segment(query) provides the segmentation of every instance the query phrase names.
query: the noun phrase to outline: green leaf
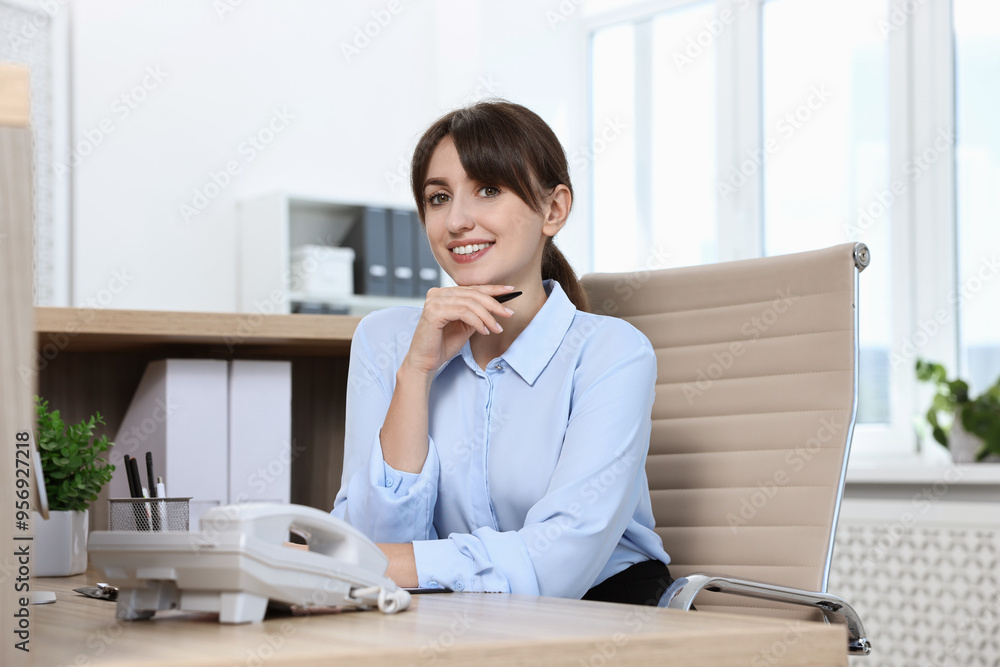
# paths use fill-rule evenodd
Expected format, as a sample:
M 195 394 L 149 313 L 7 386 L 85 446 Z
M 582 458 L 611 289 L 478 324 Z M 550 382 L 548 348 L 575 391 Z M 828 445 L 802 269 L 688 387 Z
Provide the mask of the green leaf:
M 70 425 L 65 424 L 57 411 L 50 411 L 48 402 L 36 396 L 37 440 L 42 461 L 42 472 L 47 484 L 50 506 L 54 510 L 85 510 L 91 501 L 96 500 L 101 489 L 111 478 L 115 467 L 96 455 L 114 445 L 104 433 L 95 438 L 96 426 L 105 424 L 99 412 L 79 423 Z
M 934 384 L 934 394 L 925 417 L 935 440 L 947 447 L 948 429 L 954 418 L 959 417 L 966 431 L 980 437 L 984 443 L 983 449 L 976 454 L 979 461 L 988 453 L 1000 453 L 1000 378 L 976 399 L 971 396 L 967 381 L 958 378 L 949 381 L 943 365 L 918 359 L 915 367 L 917 380 Z
M 965 403 L 969 402 L 969 391 L 967 383 L 963 380 L 957 379 L 949 383 L 950 391 L 956 402 L 961 403 Z
M 937 383 L 944 381 L 946 374 L 946 370 L 942 365 L 933 363 L 918 359 L 916 363 L 916 372 L 919 381 L 928 381 Z
M 954 404 L 949 397 L 938 394 L 932 398 L 932 409 L 940 412 L 951 413 L 954 409 Z

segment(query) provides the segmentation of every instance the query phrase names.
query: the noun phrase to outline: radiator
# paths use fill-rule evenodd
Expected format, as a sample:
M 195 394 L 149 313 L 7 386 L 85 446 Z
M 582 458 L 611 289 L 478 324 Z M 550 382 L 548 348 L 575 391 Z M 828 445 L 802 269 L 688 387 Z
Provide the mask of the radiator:
M 988 666 L 1000 667 L 1000 503 L 950 502 L 931 485 L 908 500 L 844 500 L 839 521 L 828 591 L 845 599 L 859 614 L 874 648 L 870 657 L 851 658 L 852 667 Z

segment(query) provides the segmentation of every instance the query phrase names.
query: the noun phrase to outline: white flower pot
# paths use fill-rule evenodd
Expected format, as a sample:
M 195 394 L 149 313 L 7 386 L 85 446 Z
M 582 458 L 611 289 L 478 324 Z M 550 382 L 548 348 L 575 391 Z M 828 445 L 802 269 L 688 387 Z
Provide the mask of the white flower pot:
M 972 434 L 965 430 L 961 421 L 961 413 L 957 411 L 948 439 L 949 448 L 953 462 L 959 464 L 976 462 L 976 455 L 982 447 L 983 441 L 979 436 Z M 1000 461 L 1000 457 L 995 454 L 989 454 L 983 462 L 993 462 Z
M 53 576 L 68 576 L 82 573 L 87 570 L 88 511 L 84 511 L 49 511 L 49 520 L 44 520 L 38 513 L 34 513 L 35 547 L 33 575 L 38 577 Z

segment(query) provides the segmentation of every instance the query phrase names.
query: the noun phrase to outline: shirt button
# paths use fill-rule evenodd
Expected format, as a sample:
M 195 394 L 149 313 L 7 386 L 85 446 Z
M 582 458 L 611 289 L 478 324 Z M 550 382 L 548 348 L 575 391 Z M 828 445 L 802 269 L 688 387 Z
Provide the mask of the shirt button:
M 440 586 L 437 581 L 432 580 L 430 582 L 429 580 L 427 587 L 430 588 L 439 588 Z
M 463 591 L 465 587 L 464 588 L 464 583 L 460 580 L 456 580 L 452 586 L 453 590 L 458 591 Z
M 502 364 L 498 364 L 494 367 L 496 371 L 497 370 L 503 370 L 503 368 L 504 368 Z

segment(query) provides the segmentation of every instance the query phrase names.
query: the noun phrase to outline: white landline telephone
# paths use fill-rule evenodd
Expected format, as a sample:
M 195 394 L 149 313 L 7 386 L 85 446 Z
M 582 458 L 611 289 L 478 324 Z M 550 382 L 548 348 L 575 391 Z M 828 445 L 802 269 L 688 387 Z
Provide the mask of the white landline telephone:
M 164 609 L 218 612 L 220 623 L 261 622 L 269 602 L 292 607 L 341 607 L 363 609 L 376 607 L 386 615 L 408 608 L 411 595 L 385 576 L 388 558 L 368 538 L 347 523 L 315 508 L 296 505 L 258 503 L 215 507 L 202 514 L 199 532 L 97 531 L 90 534 L 88 549 L 91 562 L 101 569 L 107 582 L 119 588 L 116 615 L 121 619 L 145 619 Z M 284 546 L 291 530 L 307 538 L 308 551 Z

